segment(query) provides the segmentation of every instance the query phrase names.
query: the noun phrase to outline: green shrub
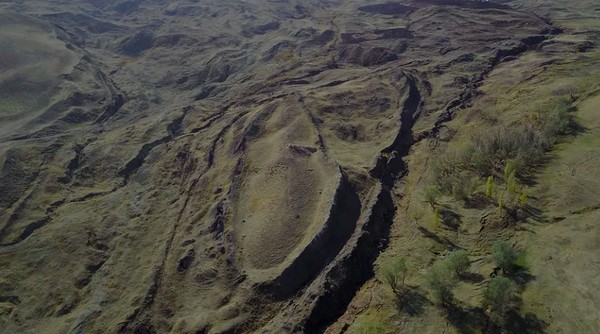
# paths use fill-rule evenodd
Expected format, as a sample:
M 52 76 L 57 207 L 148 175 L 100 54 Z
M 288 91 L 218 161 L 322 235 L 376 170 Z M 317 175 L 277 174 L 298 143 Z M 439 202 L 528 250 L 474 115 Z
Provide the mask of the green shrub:
M 476 162 L 472 167 L 480 176 L 493 175 L 503 175 L 507 164 L 514 170 L 521 170 L 539 163 L 545 152 L 549 148 L 543 136 L 531 126 L 518 124 L 490 131 L 471 137 L 471 144 L 474 149 L 472 161 Z M 512 171 L 505 175 L 505 179 Z
M 436 205 L 441 194 L 440 190 L 437 187 L 433 186 L 429 186 L 425 188 L 425 194 L 424 192 L 425 197 L 425 201 L 430 204 L 432 208 L 435 208 L 435 204 Z
M 403 290 L 404 286 L 405 279 L 408 271 L 405 262 L 404 258 L 391 258 L 383 263 L 380 268 L 380 270 L 383 281 L 389 285 L 394 293 L 394 294 L 398 295 Z
M 507 182 L 507 188 L 510 194 L 516 194 L 518 190 L 518 186 L 516 178 L 516 170 L 513 170 L 509 175 L 506 182 Z
M 459 200 L 468 201 L 476 191 L 479 185 L 478 178 L 466 168 L 457 168 L 457 166 L 462 166 L 462 162 L 451 159 L 444 159 L 433 166 L 434 182 L 435 186 L 440 192 L 448 195 L 452 195 Z
M 491 198 L 493 194 L 493 189 L 494 181 L 493 176 L 488 176 L 486 183 L 486 194 L 485 192 L 486 197 Z
M 505 192 L 502 192 L 499 197 L 498 202 L 498 211 L 501 211 L 504 207 L 504 200 Z
M 453 188 L 453 194 L 455 198 L 462 201 L 467 202 L 471 199 L 476 192 L 480 185 L 479 179 L 473 175 L 463 171 L 455 181 Z
M 538 112 L 534 120 L 528 120 L 472 135 L 467 146 L 453 150 L 436 159 L 432 166 L 433 180 L 436 188 L 444 194 L 453 195 L 458 199 L 468 201 L 479 186 L 478 180 L 487 176 L 486 196 L 491 197 L 490 177 L 496 176 L 505 181 L 509 192 L 517 196 L 518 188 L 517 179 L 524 178 L 531 174 L 538 165 L 543 162 L 545 153 L 553 147 L 558 136 L 573 132 L 578 127 L 570 114 L 571 104 L 569 98 L 558 98 L 553 105 Z
M 525 207 L 527 205 L 528 197 L 526 193 L 527 192 L 522 192 L 518 199 L 521 206 L 521 207 Z
M 571 134 L 576 127 L 576 124 L 570 112 L 571 108 L 571 100 L 567 97 L 561 97 L 556 100 L 552 106 L 546 108 L 542 111 L 538 111 L 539 125 L 546 137 L 554 143 L 557 136 Z
M 453 192 L 453 185 L 456 175 L 459 171 L 458 168 L 457 163 L 454 159 L 449 156 L 444 156 L 435 160 L 432 165 L 433 182 L 434 182 L 436 188 L 442 193 L 451 195 Z
M 442 220 L 442 218 L 439 212 L 439 208 L 435 208 L 434 211 L 434 225 L 437 226 L 439 225 Z
M 435 299 L 436 299 L 443 304 L 445 304 L 451 301 L 453 297 L 453 290 L 457 282 L 455 271 L 444 261 L 438 261 L 432 266 L 427 275 L 427 285 Z
M 469 271 L 471 265 L 471 261 L 469 259 L 468 252 L 464 250 L 458 250 L 449 254 L 446 261 L 451 270 L 452 270 L 457 274 L 461 276 L 465 274 Z
M 512 307 L 517 293 L 516 285 L 509 279 L 505 277 L 498 276 L 491 279 L 483 295 L 484 299 L 484 304 L 489 307 L 494 314 L 502 316 L 506 313 L 506 311 Z
M 506 273 L 507 273 L 513 270 L 515 260 L 517 259 L 518 253 L 509 245 L 503 241 L 497 241 L 492 247 L 492 253 L 495 263 Z
M 516 168 L 513 161 L 509 160 L 507 162 L 506 160 L 505 166 L 503 172 L 504 180 L 507 181 L 510 175 L 517 170 L 516 169 Z

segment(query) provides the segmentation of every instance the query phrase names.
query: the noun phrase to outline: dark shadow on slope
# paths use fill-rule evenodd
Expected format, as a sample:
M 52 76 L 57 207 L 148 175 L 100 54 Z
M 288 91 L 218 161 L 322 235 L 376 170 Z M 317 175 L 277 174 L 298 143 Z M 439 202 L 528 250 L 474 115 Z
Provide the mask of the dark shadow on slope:
M 461 216 L 461 215 L 453 211 L 446 208 L 443 208 L 439 210 L 439 214 L 443 220 L 440 222 L 449 228 L 455 231 L 459 228 L 462 221 Z
M 478 273 L 467 272 L 469 273 L 462 274 L 459 278 L 464 281 L 470 283 L 474 284 L 481 283 L 485 278 L 484 276 Z
M 459 333 L 472 334 L 485 332 L 486 333 L 496 333 L 493 331 L 487 330 L 483 331 L 489 322 L 489 318 L 481 307 L 468 308 L 464 308 L 455 303 L 448 303 L 445 307 L 447 314 L 447 320 L 456 328 Z
M 494 204 L 492 200 L 488 197 L 481 193 L 477 193 L 471 197 L 466 201 L 465 202 L 464 207 L 467 208 L 483 210 L 492 204 Z
M 420 226 L 419 225 L 418 229 L 424 236 L 435 241 L 436 242 L 444 246 L 449 250 L 453 250 L 462 249 L 447 238 L 445 237 L 441 237 L 424 227 Z
M 521 289 L 525 288 L 527 284 L 536 279 L 536 276 L 530 273 L 528 269 L 524 267 L 520 266 L 515 266 L 515 267 L 511 272 L 507 273 L 505 273 L 505 275 L 513 280 Z
M 538 318 L 535 314 L 529 313 L 522 315 L 514 310 L 510 310 L 507 314 L 504 328 L 508 333 L 521 334 L 539 334 L 546 333 L 547 324 L 542 320 Z
M 415 289 L 410 290 L 397 296 L 396 305 L 398 311 L 402 313 L 406 314 L 410 316 L 418 316 L 423 314 L 425 306 L 431 304 L 429 300 L 422 293 Z

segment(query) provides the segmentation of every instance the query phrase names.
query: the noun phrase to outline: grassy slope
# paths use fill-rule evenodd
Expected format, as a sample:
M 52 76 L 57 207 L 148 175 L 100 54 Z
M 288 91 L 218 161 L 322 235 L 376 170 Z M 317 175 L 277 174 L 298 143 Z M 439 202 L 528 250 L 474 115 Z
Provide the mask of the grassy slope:
M 597 311 L 600 298 L 597 280 L 600 269 L 597 253 L 600 247 L 600 231 L 597 226 L 599 202 L 598 174 L 600 105 L 598 90 L 600 83 L 600 50 L 596 48 L 582 54 L 575 50 L 579 44 L 593 38 L 591 33 L 580 33 L 598 30 L 599 20 L 594 15 L 592 2 L 579 2 L 566 9 L 557 1 L 522 1 L 545 16 L 549 16 L 566 32 L 539 50 L 501 65 L 491 73 L 480 90 L 483 94 L 474 100 L 472 107 L 463 111 L 448 125 L 449 141 L 422 142 L 416 145 L 410 159 L 411 172 L 406 185 L 399 185 L 411 194 L 398 202 L 405 212 L 396 218 L 391 245 L 381 258 L 380 263 L 391 257 L 405 256 L 410 271 L 407 284 L 416 288 L 412 300 L 398 304 L 388 288 L 376 280 L 365 286 L 342 321 L 353 322 L 349 331 L 355 333 L 485 332 L 490 329 L 486 311 L 481 308 L 482 294 L 494 266 L 490 254 L 491 243 L 504 238 L 525 254 L 519 261 L 525 266 L 527 275 L 522 281 L 520 316 L 512 316 L 511 325 L 504 328 L 510 332 L 599 332 Z M 446 149 L 463 145 L 471 134 L 520 120 L 546 105 L 558 96 L 572 96 L 576 120 L 587 129 L 576 136 L 563 137 L 548 155 L 548 163 L 540 167 L 532 185 L 522 187 L 529 195 L 529 205 L 540 210 L 539 216 L 528 218 L 509 228 L 482 228 L 482 222 L 496 210 L 493 204 L 473 208 L 448 197 L 440 199 L 440 206 L 460 215 L 460 226 L 455 230 L 443 225 L 435 225 L 431 208 L 423 200 L 424 188 L 429 182 L 431 160 Z M 469 250 L 472 262 L 473 280 L 460 282 L 455 291 L 457 310 L 449 312 L 434 305 L 424 283 L 425 275 L 431 264 L 453 246 Z M 419 225 L 430 231 L 429 237 L 418 230 Z

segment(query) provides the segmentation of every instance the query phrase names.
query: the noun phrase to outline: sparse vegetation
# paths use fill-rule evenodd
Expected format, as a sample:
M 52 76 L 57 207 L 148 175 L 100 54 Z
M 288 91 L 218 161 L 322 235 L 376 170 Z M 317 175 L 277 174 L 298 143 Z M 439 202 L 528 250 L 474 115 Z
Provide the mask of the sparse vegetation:
M 515 285 L 509 278 L 503 277 L 493 277 L 490 281 L 483 295 L 484 297 L 484 304 L 489 307 L 492 313 L 497 316 L 502 317 L 513 305 L 514 300 L 517 294 L 517 290 Z
M 469 270 L 471 265 L 467 251 L 463 250 L 458 250 L 449 254 L 446 260 L 449 266 L 457 275 L 462 276 L 466 274 Z
M 498 267 L 502 269 L 505 274 L 511 272 L 514 267 L 515 260 L 517 259 L 518 253 L 509 245 L 503 241 L 497 241 L 492 247 L 492 252 L 494 260 Z
M 433 163 L 434 185 L 441 193 L 448 195 L 452 195 L 459 200 L 468 201 L 477 188 L 477 180 L 476 176 L 469 172 L 461 158 L 463 155 L 459 153 L 459 157 L 443 157 L 437 160 Z
M 553 105 L 544 107 L 536 112 L 533 116 L 522 122 L 471 136 L 466 146 L 449 152 L 436 160 L 432 167 L 434 187 L 444 194 L 452 195 L 461 200 L 468 201 L 479 186 L 481 178 L 487 178 L 485 190 L 485 195 L 491 198 L 494 184 L 495 175 L 504 180 L 508 192 L 518 197 L 519 190 L 518 179 L 523 178 L 533 173 L 536 166 L 543 162 L 545 153 L 552 148 L 559 136 L 574 133 L 577 127 L 570 113 L 571 103 L 567 97 L 561 97 L 556 100 Z
M 572 102 L 570 98 L 566 96 L 558 97 L 553 105 L 554 106 L 537 109 L 535 113 L 535 117 L 539 127 L 543 130 L 545 136 L 549 139 L 555 140 L 556 136 L 572 134 L 576 131 L 577 125 L 570 113 L 572 106 L 571 107 Z

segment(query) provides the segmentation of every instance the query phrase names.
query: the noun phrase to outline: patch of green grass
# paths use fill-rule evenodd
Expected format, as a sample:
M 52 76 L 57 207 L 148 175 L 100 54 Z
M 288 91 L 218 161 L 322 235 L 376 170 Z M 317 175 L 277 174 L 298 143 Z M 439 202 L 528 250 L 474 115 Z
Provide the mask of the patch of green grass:
M 387 333 L 386 322 L 377 315 L 372 313 L 368 313 L 362 315 L 358 317 L 349 329 L 348 333 L 353 334 L 383 334 Z
M 518 253 L 517 256 L 514 261 L 514 264 L 519 267 L 523 268 L 527 268 L 527 255 L 526 251 L 525 251 Z

